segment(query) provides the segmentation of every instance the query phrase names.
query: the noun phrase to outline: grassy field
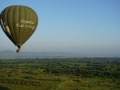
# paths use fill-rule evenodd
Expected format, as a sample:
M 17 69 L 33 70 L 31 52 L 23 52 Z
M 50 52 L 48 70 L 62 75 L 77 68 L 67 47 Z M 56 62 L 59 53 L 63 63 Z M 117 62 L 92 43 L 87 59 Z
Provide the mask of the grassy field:
M 114 60 L 103 61 L 99 60 L 100 61 L 92 60 L 84 60 L 84 61 L 80 59 L 81 60 L 74 61 L 69 59 L 63 60 L 59 59 L 51 61 L 52 59 L 41 59 L 39 60 L 0 60 L 1 63 L 0 68 L 0 90 L 120 90 L 120 85 L 119 70 L 120 68 L 119 63 L 118 66 L 117 67 L 116 63 L 114 65 L 113 63 Z M 99 69 L 97 68 L 101 66 L 102 68 L 100 69 L 105 69 L 106 73 L 109 69 L 111 72 L 110 76 L 108 72 L 105 76 L 100 73 L 101 75 L 100 77 L 99 72 L 101 72 L 101 70 L 97 71 L 97 74 L 93 75 L 93 73 L 87 73 L 88 72 L 95 72 L 94 68 Z M 82 68 L 80 74 L 78 74 L 78 71 L 76 71 L 78 67 Z M 118 74 L 117 77 L 111 70 L 115 71 L 115 69 Z M 64 73 L 64 69 L 62 68 L 66 68 L 66 70 Z M 92 63 L 91 65 L 87 65 L 91 63 L 89 62 L 93 62 Z M 85 70 L 85 71 L 82 72 L 82 69 Z M 86 76 L 85 72 L 86 70 L 87 75 Z M 74 71 L 75 69 L 76 73 L 72 71 Z M 120 61 L 117 62 L 118 64 Z M 114 68 L 110 68 L 113 67 L 114 66 Z M 94 65 L 93 63 L 94 61 Z M 77 76 L 76 74 L 77 72 Z
M 21 85 L 17 84 L 5 83 L 0 83 L 0 89 L 1 90 L 120 90 L 120 88 L 116 87 L 115 83 L 113 82 L 109 79 L 93 78 L 82 79 L 77 77 L 68 78 L 67 76 L 63 77 L 59 77 L 57 78 L 61 80 L 59 81 L 54 81 L 54 79 L 50 79 L 42 80 L 39 81 L 41 84 L 37 86 L 29 85 Z M 4 87 L 4 89 L 1 89 L 2 88 Z

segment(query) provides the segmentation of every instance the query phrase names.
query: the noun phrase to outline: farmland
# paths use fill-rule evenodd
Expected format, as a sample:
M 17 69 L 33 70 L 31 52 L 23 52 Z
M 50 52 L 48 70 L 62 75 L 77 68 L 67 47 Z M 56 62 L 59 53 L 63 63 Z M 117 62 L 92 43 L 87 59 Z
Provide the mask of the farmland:
M 37 58 L 33 59 L 29 58 L 23 59 L 18 58 L 14 59 L 0 59 L 0 90 L 119 90 L 120 88 L 120 58 Z

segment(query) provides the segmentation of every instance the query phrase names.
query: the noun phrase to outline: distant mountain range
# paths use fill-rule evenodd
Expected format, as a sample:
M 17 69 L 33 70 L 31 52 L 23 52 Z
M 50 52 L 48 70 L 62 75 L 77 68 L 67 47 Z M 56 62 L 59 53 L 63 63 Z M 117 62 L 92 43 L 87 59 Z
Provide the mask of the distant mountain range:
M 9 50 L 4 50 L 6 51 L 0 51 L 0 59 L 3 58 L 12 58 L 10 59 L 15 58 L 60 58 L 75 57 L 120 57 L 120 56 L 114 56 L 106 54 L 107 55 L 101 55 L 101 56 L 98 54 L 95 55 L 94 53 L 94 55 L 90 54 L 92 55 L 88 54 L 90 55 L 83 53 L 75 53 L 61 52 L 25 52 L 17 53 L 13 51 Z
M 80 57 L 84 55 L 82 55 L 77 53 L 73 53 L 61 52 L 25 52 L 17 53 L 10 50 L 6 50 L 4 51 L 0 51 L 0 58 L 60 58 L 73 57 Z

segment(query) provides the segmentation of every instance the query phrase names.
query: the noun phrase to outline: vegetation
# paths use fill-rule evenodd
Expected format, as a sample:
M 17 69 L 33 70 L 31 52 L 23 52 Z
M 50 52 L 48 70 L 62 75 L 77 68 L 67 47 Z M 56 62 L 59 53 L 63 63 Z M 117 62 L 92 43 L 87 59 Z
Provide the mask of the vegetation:
M 0 59 L 0 90 L 120 90 L 120 58 L 48 58 L 38 59 L 40 58 L 32 59 L 22 59 L 16 58 L 18 59 Z

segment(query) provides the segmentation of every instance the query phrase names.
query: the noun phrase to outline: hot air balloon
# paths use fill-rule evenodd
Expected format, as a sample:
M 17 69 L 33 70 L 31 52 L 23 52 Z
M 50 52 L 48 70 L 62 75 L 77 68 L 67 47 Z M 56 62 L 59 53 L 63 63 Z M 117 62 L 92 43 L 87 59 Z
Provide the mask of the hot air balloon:
M 35 11 L 29 7 L 25 6 L 17 5 L 12 5 L 14 6 L 10 6 L 6 8 L 1 12 L 1 16 L 0 20 L 1 26 L 4 32 L 7 36 L 18 48 L 17 52 L 20 52 L 20 49 L 24 43 L 28 40 L 35 31 L 38 23 L 38 17 Z

